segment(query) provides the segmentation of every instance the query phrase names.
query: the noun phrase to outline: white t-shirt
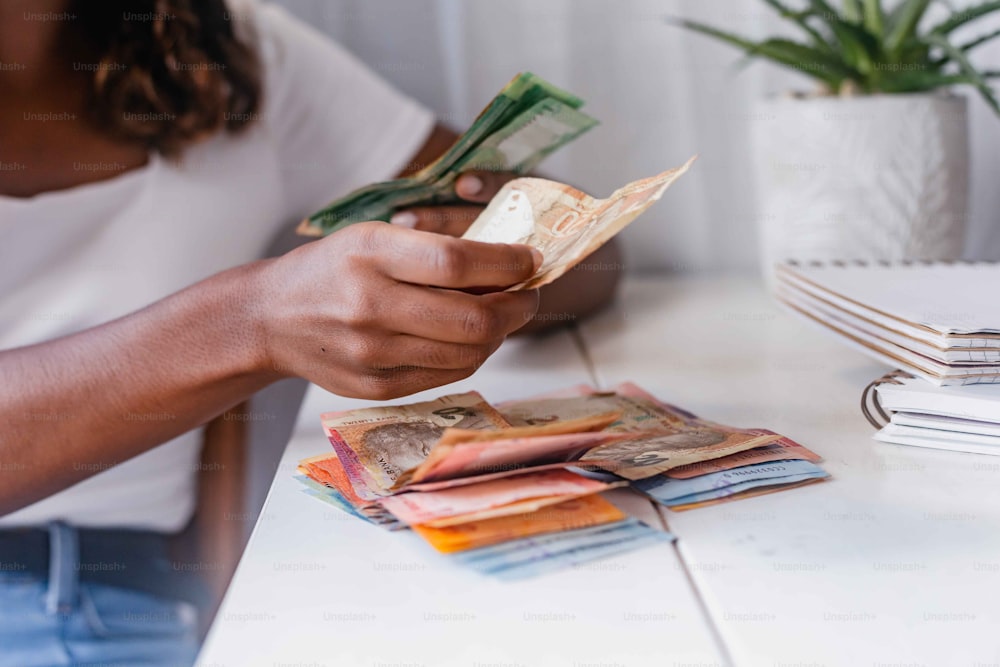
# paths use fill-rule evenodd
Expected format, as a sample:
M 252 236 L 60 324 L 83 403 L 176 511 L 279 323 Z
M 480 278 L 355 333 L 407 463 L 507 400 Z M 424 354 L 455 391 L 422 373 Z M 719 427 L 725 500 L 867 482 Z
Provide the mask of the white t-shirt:
M 63 336 L 125 315 L 222 270 L 260 258 L 279 232 L 335 197 L 365 184 L 390 178 L 419 150 L 434 124 L 432 114 L 385 83 L 344 50 L 275 6 L 242 7 L 260 49 L 265 75 L 264 101 L 257 121 L 240 135 L 222 134 L 188 149 L 178 164 L 153 156 L 146 166 L 104 181 L 27 198 L 0 197 L 0 349 L 10 349 Z M 202 431 L 197 429 L 0 520 L 0 525 L 35 525 L 59 518 L 79 525 L 143 528 L 169 532 L 181 529 L 193 514 Z M 28 418 L 46 421 L 68 418 L 73 405 L 40 405 Z M 41 442 L 38 447 L 59 447 L 59 442 Z

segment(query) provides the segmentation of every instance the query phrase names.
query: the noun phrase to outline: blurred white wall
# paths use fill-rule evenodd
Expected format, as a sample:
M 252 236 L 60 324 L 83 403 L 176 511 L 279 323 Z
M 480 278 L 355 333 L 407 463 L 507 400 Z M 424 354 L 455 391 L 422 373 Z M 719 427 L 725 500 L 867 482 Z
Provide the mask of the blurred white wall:
M 756 236 L 748 141 L 753 101 L 761 96 L 812 87 L 810 79 L 761 62 L 738 70 L 738 51 L 664 23 L 665 15 L 693 18 L 759 38 L 787 30 L 762 0 L 333 0 L 279 0 L 293 12 L 354 51 L 385 77 L 438 112 L 446 122 L 461 131 L 512 75 L 521 70 L 532 70 L 588 100 L 585 109 L 603 124 L 543 165 L 541 172 L 603 197 L 622 183 L 679 164 L 691 154 L 700 152 L 700 162 L 653 210 L 623 234 L 630 268 L 635 271 L 684 271 L 754 267 L 756 260 Z M 1000 259 L 1000 121 L 971 90 L 962 89 L 971 99 L 973 153 L 969 257 Z M 975 61 L 1000 70 L 1000 40 L 977 51 Z M 974 35 L 999 27 L 993 18 L 970 31 Z M 973 0 L 954 0 L 956 5 L 973 4 Z

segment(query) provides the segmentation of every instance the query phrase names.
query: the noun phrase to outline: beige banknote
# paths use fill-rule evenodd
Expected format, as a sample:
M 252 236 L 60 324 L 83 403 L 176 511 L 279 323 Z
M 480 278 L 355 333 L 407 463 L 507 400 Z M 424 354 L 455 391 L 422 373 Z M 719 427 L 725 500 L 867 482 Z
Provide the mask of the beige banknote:
M 446 429 L 454 427 L 470 430 L 508 428 L 509 424 L 498 411 L 489 404 L 476 391 L 462 394 L 449 395 L 430 401 L 406 405 L 377 407 L 322 415 L 323 426 L 329 431 L 335 432 L 350 449 L 360 465 L 368 472 L 378 489 L 383 491 L 390 489 L 402 473 L 417 467 L 423 462 Z
M 536 288 L 556 280 L 614 236 L 658 200 L 669 186 L 688 170 L 696 158 L 692 157 L 682 166 L 624 186 L 605 199 L 596 199 L 563 183 L 537 178 L 521 178 L 510 181 L 502 188 L 463 236 L 467 239 L 498 243 L 517 243 L 530 245 L 541 251 L 544 257 L 543 264 L 531 279 L 509 288 L 513 290 Z
M 607 432 L 632 435 L 631 437 L 593 448 L 581 457 L 582 461 L 601 461 L 601 467 L 629 479 L 639 479 L 652 476 L 670 469 L 720 457 L 777 442 L 782 436 L 769 432 L 728 427 L 703 420 L 683 410 L 661 402 L 631 382 L 617 386 L 614 392 L 598 392 L 580 388 L 579 395 L 574 396 L 507 403 L 501 406 L 505 418 L 516 427 L 522 424 L 542 424 L 555 420 L 577 419 L 597 413 L 617 410 L 622 416 L 607 427 Z

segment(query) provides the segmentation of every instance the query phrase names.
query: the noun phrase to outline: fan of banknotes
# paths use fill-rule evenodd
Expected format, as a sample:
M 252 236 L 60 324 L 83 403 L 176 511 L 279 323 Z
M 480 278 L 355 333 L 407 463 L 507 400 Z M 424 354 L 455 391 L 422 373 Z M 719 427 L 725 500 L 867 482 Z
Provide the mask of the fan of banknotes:
M 596 125 L 598 121 L 579 110 L 583 100 L 528 72 L 516 75 L 485 108 L 466 132 L 439 158 L 412 176 L 366 186 L 332 202 L 303 221 L 298 229 L 300 235 L 323 236 L 355 222 L 377 220 L 388 221 L 395 210 L 414 205 L 457 203 L 453 183 L 462 172 L 473 170 L 506 171 L 520 174 L 529 172 L 548 155 Z
M 334 451 L 300 461 L 299 473 L 308 493 L 365 520 L 392 530 L 411 529 L 437 550 L 478 571 L 507 579 L 522 578 L 671 539 L 672 535 L 627 515 L 605 496 L 615 487 L 628 487 L 678 512 L 827 479 L 817 455 L 789 439 L 767 430 L 734 428 L 703 420 L 657 399 L 634 384 L 626 383 L 606 393 L 584 385 L 527 400 L 491 405 L 475 392 L 444 396 L 432 401 L 323 414 L 321 420 Z
M 335 201 L 301 222 L 297 231 L 302 235 L 323 236 L 360 221 L 388 220 L 396 210 L 410 206 L 455 203 L 454 180 L 467 170 L 496 170 L 524 174 L 551 153 L 598 123 L 579 109 L 583 101 L 528 72 L 516 76 L 483 111 L 470 128 L 441 157 L 411 177 L 365 186 Z M 529 244 L 541 251 L 544 259 L 541 268 L 531 279 L 508 289 L 534 289 L 552 282 L 617 234 L 661 197 L 668 187 L 690 168 L 694 156 L 683 165 L 621 187 L 605 199 L 594 198 L 563 183 L 539 178 L 516 178 L 505 185 L 462 237 L 484 242 Z

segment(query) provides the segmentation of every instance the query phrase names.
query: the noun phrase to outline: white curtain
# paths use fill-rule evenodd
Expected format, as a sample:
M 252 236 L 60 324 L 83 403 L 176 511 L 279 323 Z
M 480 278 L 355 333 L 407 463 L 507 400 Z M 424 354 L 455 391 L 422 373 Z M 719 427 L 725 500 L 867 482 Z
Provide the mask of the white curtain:
M 756 223 L 748 140 L 754 99 L 794 89 L 810 89 L 810 79 L 761 62 L 738 70 L 738 51 L 665 23 L 664 16 L 692 18 L 759 38 L 787 30 L 762 0 L 281 0 L 291 11 L 351 49 L 385 77 L 438 112 L 442 120 L 461 131 L 514 73 L 528 69 L 585 98 L 585 109 L 603 124 L 544 164 L 540 171 L 602 197 L 623 183 L 679 164 L 695 152 L 701 155 L 696 167 L 652 210 L 623 234 L 630 271 L 694 271 L 756 267 Z M 1000 259 L 1000 121 L 970 89 L 961 91 L 970 97 L 973 154 L 968 257 Z M 1000 40 L 977 51 L 975 61 L 1000 70 Z M 998 27 L 996 20 L 972 31 L 973 35 Z

